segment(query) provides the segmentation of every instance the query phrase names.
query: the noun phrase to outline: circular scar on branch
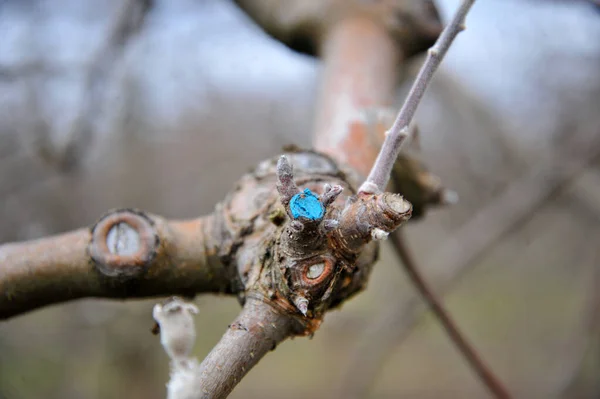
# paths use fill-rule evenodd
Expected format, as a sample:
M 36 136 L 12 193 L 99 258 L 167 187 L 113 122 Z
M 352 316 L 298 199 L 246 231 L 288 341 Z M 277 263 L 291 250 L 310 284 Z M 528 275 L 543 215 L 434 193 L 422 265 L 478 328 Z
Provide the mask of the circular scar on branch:
M 92 228 L 92 237 L 88 249 L 90 256 L 98 270 L 104 275 L 112 277 L 134 277 L 139 275 L 147 269 L 156 255 L 159 243 L 159 239 L 152 220 L 143 212 L 132 210 L 118 210 L 110 213 L 101 218 Z
M 304 191 L 293 196 L 289 204 L 291 212 L 294 218 L 297 219 L 301 217 L 311 220 L 319 220 L 323 217 L 325 210 L 319 199 L 310 189 L 306 188 Z

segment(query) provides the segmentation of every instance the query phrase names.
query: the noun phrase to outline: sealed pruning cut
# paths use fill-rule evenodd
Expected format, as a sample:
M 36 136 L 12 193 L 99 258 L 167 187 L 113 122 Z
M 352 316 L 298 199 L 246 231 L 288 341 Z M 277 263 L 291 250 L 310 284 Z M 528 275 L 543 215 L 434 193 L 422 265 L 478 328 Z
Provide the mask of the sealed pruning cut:
M 305 323 L 310 321 L 304 334 L 312 333 L 326 310 L 342 302 L 365 286 L 371 266 L 376 258 L 376 245 L 372 243 L 371 230 L 378 228 L 392 230 L 410 217 L 411 206 L 399 196 L 388 194 L 371 196 L 367 199 L 356 195 L 356 183 L 328 157 L 311 151 L 297 151 L 260 164 L 254 172 L 242 178 L 237 187 L 219 208 L 223 211 L 223 232 L 226 238 L 222 245 L 221 259 L 227 269 L 236 267 L 242 289 L 238 294 L 243 300 L 247 296 L 266 298 L 275 301 L 293 317 L 298 317 Z M 255 207 L 250 206 L 246 199 L 261 196 L 261 201 L 253 202 Z
M 319 199 L 311 190 L 307 188 L 301 193 L 294 195 L 290 202 L 290 208 L 294 219 L 303 218 L 311 220 L 320 220 L 324 214 L 324 209 Z

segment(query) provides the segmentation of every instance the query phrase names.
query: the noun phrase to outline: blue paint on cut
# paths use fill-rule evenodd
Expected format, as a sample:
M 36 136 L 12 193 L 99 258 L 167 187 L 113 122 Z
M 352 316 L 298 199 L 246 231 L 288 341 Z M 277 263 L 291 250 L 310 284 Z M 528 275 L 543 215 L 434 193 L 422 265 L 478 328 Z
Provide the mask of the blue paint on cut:
M 290 209 L 295 220 L 302 217 L 312 220 L 320 220 L 324 215 L 324 208 L 316 195 L 312 193 L 310 189 L 306 188 L 304 191 L 293 196 L 290 202 Z

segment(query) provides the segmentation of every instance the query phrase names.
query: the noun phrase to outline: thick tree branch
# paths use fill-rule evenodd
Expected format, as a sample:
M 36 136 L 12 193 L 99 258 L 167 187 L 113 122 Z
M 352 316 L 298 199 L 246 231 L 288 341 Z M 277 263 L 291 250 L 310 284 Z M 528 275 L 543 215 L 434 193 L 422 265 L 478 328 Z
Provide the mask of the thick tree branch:
M 435 44 L 429 51 L 426 59 L 394 123 L 387 133 L 383 145 L 371 170 L 367 179 L 358 191 L 371 193 L 384 191 L 391 174 L 394 164 L 400 152 L 401 147 L 409 132 L 409 126 L 426 89 L 439 65 L 458 33 L 464 29 L 464 21 L 467 14 L 475 0 L 463 0 L 459 8 L 450 22 L 444 29 Z
M 318 101 L 313 144 L 316 149 L 331 156 L 343 164 L 348 164 L 363 176 L 367 176 L 376 158 L 383 140 L 383 131 L 376 126 L 380 115 L 393 104 L 399 77 L 399 70 L 403 65 L 404 59 L 424 50 L 433 43 L 442 30 L 434 6 L 428 1 L 418 2 L 362 2 L 358 8 L 347 2 L 334 3 L 339 9 L 323 34 L 320 43 L 319 52 L 324 62 Z M 402 15 L 401 19 L 390 18 L 390 15 Z M 397 21 L 393 26 L 389 26 L 389 21 Z
M 82 229 L 52 237 L 20 243 L 10 243 L 0 246 L 0 319 L 5 319 L 46 305 L 84 297 L 127 298 L 178 294 L 191 296 L 199 292 L 231 292 L 231 277 L 219 260 L 218 252 L 220 240 L 213 215 L 190 221 L 169 222 L 159 217 L 132 210 L 113 211 L 104 217 L 91 229 Z
M 339 23 L 344 24 L 348 20 L 358 16 L 362 19 L 370 19 L 377 27 L 378 31 L 384 32 L 396 42 L 406 56 L 411 56 L 419 53 L 431 46 L 441 31 L 439 19 L 432 0 L 407 1 L 387 0 L 379 1 L 345 0 L 235 0 L 237 4 L 271 35 L 294 49 L 317 56 L 323 47 L 324 37 L 329 36 L 332 30 L 336 30 Z M 359 63 L 364 64 L 367 59 L 360 59 Z M 363 42 L 359 40 L 357 46 L 361 46 Z
M 321 52 L 324 63 L 318 101 L 313 143 L 315 149 L 331 156 L 343 164 L 347 164 L 363 176 L 367 175 L 376 158 L 380 145 L 379 138 L 368 128 L 367 118 L 375 109 L 392 105 L 398 81 L 398 68 L 403 58 L 402 51 L 382 26 L 368 16 L 357 14 L 341 19 L 332 25 L 321 45 Z
M 229 327 L 219 342 L 194 372 L 194 377 L 189 382 L 191 388 L 188 392 L 194 392 L 193 396 L 185 397 L 191 399 L 218 399 L 227 397 L 234 388 L 241 380 L 269 351 L 274 350 L 277 345 L 289 337 L 301 333 L 305 327 L 294 317 L 290 316 L 259 299 L 249 298 L 239 315 Z

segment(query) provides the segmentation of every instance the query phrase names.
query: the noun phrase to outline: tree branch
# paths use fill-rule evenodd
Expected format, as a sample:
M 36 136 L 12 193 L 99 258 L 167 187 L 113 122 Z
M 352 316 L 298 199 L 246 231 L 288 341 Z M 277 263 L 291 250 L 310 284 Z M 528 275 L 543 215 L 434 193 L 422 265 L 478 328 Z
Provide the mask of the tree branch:
M 400 262 L 412 283 L 416 288 L 419 294 L 446 332 L 448 336 L 493 396 L 497 398 L 510 398 L 511 396 L 505 386 L 489 367 L 485 363 L 476 350 L 460 330 L 457 324 L 429 286 L 421 275 L 416 261 L 410 251 L 407 247 L 403 236 L 401 230 L 398 230 L 392 234 L 392 241 L 393 247 L 398 256 L 402 261 Z
M 359 192 L 374 193 L 384 191 L 403 143 L 408 135 L 410 123 L 430 81 L 457 34 L 464 29 L 464 19 L 475 0 L 463 0 L 459 8 L 450 22 L 444 29 L 435 44 L 429 51 L 426 59 L 414 82 L 408 95 L 394 123 L 387 133 L 382 147 L 366 181 L 360 187 Z
M 339 2 L 335 10 L 336 18 L 332 18 L 322 36 L 319 51 L 324 63 L 318 99 L 313 142 L 314 148 L 331 156 L 340 162 L 349 165 L 363 176 L 367 176 L 377 156 L 384 136 L 375 125 L 378 113 L 393 104 L 400 70 L 405 59 L 430 47 L 441 32 L 441 26 L 434 6 L 428 1 L 413 2 Z M 390 18 L 390 15 L 403 15 L 402 19 Z M 320 18 L 328 20 L 322 11 Z
M 399 76 L 398 70 L 403 68 L 405 56 L 414 54 L 415 49 L 423 50 L 434 43 L 442 28 L 433 7 L 428 9 L 426 2 L 408 2 L 404 3 L 394 3 L 398 9 L 393 11 L 405 16 L 403 27 L 403 37 L 399 38 L 369 12 L 347 12 L 332 23 L 321 42 L 320 52 L 324 62 L 317 108 L 313 144 L 316 149 L 349 166 L 363 177 L 368 175 L 384 140 L 386 129 L 393 123 L 395 113 L 392 107 Z M 420 159 L 407 153 L 399 155 L 393 170 L 393 191 L 401 193 L 413 206 L 413 219 L 423 216 L 428 207 L 445 204 L 451 201 L 456 195 L 442 186 L 439 178 L 430 173 Z
M 379 32 L 383 32 L 397 43 L 405 56 L 409 57 L 422 52 L 431 46 L 441 31 L 439 20 L 433 0 L 405 1 L 325 0 L 307 2 L 306 0 L 234 0 L 238 5 L 268 33 L 278 40 L 286 44 L 295 50 L 317 56 L 323 50 L 323 43 L 328 41 L 332 31 L 337 30 L 340 23 L 345 25 L 348 20 L 358 17 L 363 20 L 370 19 Z M 356 42 L 357 47 L 373 39 L 370 37 L 363 41 L 359 38 Z M 368 64 L 373 60 L 360 58 L 358 64 Z M 365 48 L 357 48 L 355 54 L 362 52 Z M 372 80 L 373 85 L 381 85 L 376 80 Z
M 5 319 L 46 305 L 84 297 L 129 298 L 179 294 L 191 297 L 198 292 L 228 292 L 232 291 L 230 274 L 218 259 L 219 237 L 213 215 L 189 221 L 168 221 L 156 216 L 133 210 L 113 211 L 104 217 L 91 229 L 82 229 L 52 237 L 20 243 L 9 243 L 0 246 L 0 319 Z
M 518 225 L 533 215 L 534 211 L 577 175 L 598 156 L 600 145 L 600 136 L 584 137 L 575 135 L 561 149 L 561 153 L 538 165 L 512 183 L 499 195 L 471 218 L 466 224 L 450 235 L 423 264 L 428 265 L 427 270 L 437 277 L 432 288 L 441 296 L 450 291 L 456 284 L 494 244 Z M 426 309 L 416 296 L 400 305 L 396 303 L 383 311 L 380 316 L 368 326 L 358 344 L 347 369 L 343 373 L 341 385 L 343 393 L 354 392 L 348 398 L 367 392 L 391 348 L 397 346 L 406 339 Z
M 214 399 L 225 398 L 251 369 L 268 352 L 275 349 L 278 344 L 290 336 L 303 333 L 305 327 L 298 317 L 291 316 L 285 311 L 276 308 L 257 297 L 251 297 L 247 301 L 239 315 L 229 327 L 219 342 L 200 365 L 195 358 L 190 357 L 196 335 L 192 315 L 198 312 L 196 307 L 177 298 L 173 298 L 162 304 L 156 305 L 153 312 L 154 318 L 160 326 L 161 342 L 171 361 L 171 378 L 168 384 L 168 399 Z
M 287 338 L 302 332 L 305 328 L 297 319 L 288 315 L 259 299 L 249 298 L 239 315 L 229 327 L 219 342 L 195 370 L 187 388 L 187 392 L 194 392 L 189 396 L 173 396 L 173 399 L 216 399 L 225 398 L 251 369 L 270 351 Z
M 380 145 L 379 138 L 374 136 L 365 122 L 373 108 L 389 106 L 393 103 L 395 91 L 398 84 L 398 68 L 403 58 L 402 50 L 393 40 L 383 26 L 368 16 L 359 14 L 346 17 L 332 24 L 321 44 L 321 52 L 324 64 L 317 102 L 313 142 L 314 148 L 331 156 L 340 162 L 348 165 L 365 177 L 376 158 Z

